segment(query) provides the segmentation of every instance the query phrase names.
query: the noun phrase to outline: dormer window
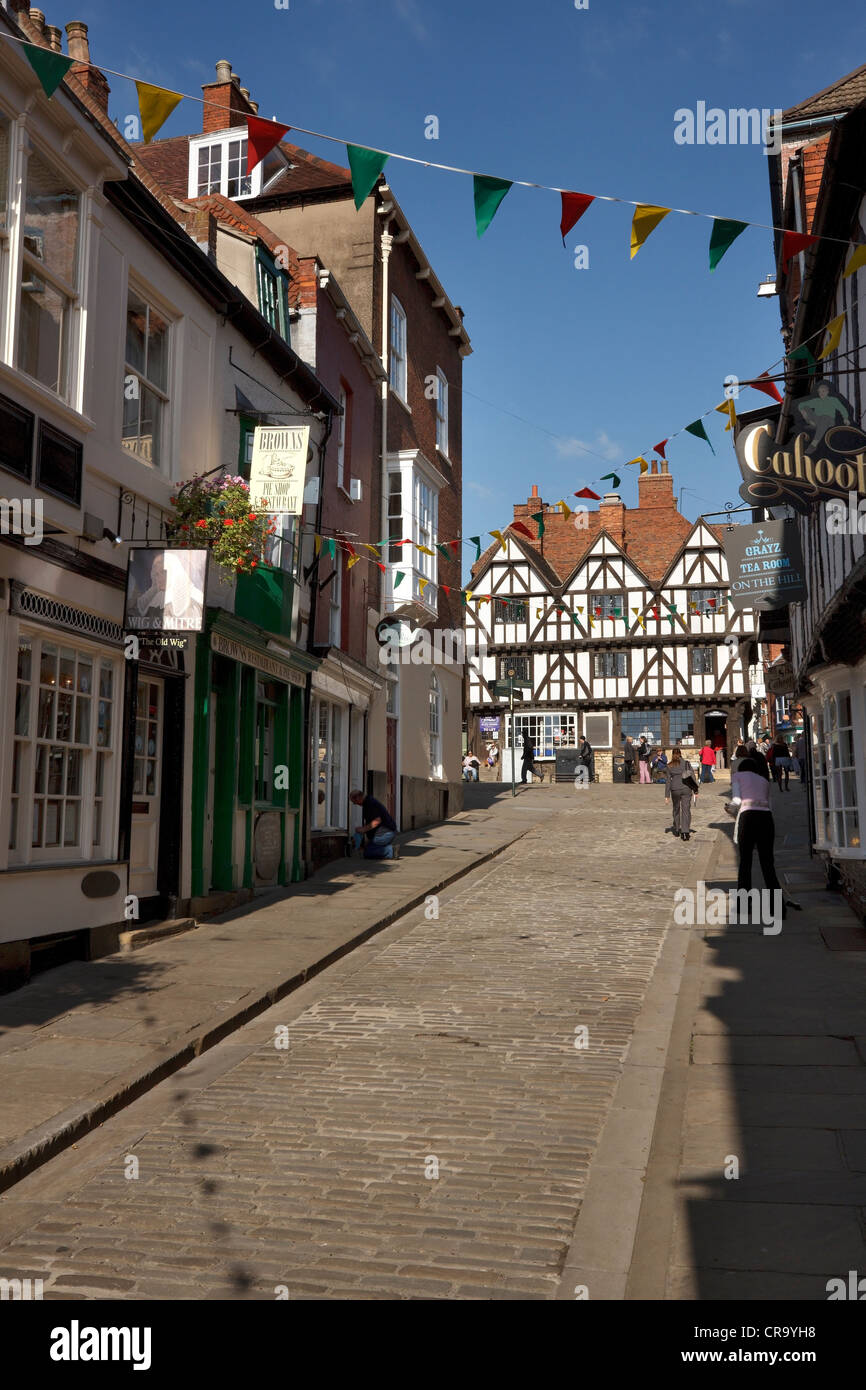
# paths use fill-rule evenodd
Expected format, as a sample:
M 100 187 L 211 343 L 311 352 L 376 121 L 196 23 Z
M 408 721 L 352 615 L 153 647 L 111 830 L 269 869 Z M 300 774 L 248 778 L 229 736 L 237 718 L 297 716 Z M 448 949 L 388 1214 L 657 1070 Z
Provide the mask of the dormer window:
M 201 136 L 189 143 L 188 197 L 204 197 L 215 193 L 234 199 L 243 199 L 260 195 L 285 169 L 292 167 L 285 154 L 277 146 L 248 176 L 246 172 L 248 146 L 247 135 L 236 128 Z

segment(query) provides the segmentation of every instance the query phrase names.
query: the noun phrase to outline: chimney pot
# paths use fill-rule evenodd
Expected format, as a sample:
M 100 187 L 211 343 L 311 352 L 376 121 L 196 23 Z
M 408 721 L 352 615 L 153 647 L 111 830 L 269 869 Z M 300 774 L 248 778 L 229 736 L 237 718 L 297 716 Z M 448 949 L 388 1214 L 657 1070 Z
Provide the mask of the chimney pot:
M 532 497 L 537 499 L 538 495 L 538 489 L 537 485 L 532 485 Z
M 75 61 L 89 64 L 90 56 L 87 24 L 80 21 L 72 21 L 65 25 L 68 53 Z
M 219 60 L 216 65 L 216 77 L 218 83 L 226 83 L 230 81 L 232 76 L 230 63 L 226 60 Z
M 251 99 L 249 103 L 252 113 L 257 114 L 259 110 L 259 103 L 253 101 Z
M 41 38 L 45 25 L 45 16 L 43 12 L 36 8 L 32 8 L 29 12 L 29 16 L 31 24 L 36 30 Z
M 45 26 L 44 35 L 48 42 L 49 48 L 55 52 L 62 52 L 61 39 L 62 41 L 62 32 L 60 28 L 56 26 Z
M 240 80 L 238 75 L 234 71 L 230 71 L 230 80 L 235 86 L 240 87 Z
M 242 87 L 241 86 L 240 91 L 242 96 L 248 101 L 250 94 L 249 89 Z

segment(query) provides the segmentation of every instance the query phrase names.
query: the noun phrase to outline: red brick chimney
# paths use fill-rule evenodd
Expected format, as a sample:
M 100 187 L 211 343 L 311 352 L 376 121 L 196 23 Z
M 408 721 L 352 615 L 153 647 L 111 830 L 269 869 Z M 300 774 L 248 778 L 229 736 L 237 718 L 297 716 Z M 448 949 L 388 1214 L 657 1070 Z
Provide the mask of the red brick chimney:
M 619 545 L 623 547 L 625 536 L 625 507 L 623 501 L 617 493 L 605 493 L 599 505 L 600 527 L 604 529 Z
M 71 72 L 85 89 L 98 104 L 103 111 L 108 112 L 110 87 L 106 79 L 99 69 L 90 66 L 90 55 L 88 33 L 88 26 L 80 21 L 73 21 L 66 24 L 68 55 L 75 60 Z
M 257 114 L 258 104 L 250 100 L 248 90 L 241 88 L 238 76 L 232 72 L 230 62 L 221 59 L 216 65 L 216 82 L 202 85 L 204 103 L 202 133 L 208 133 L 246 125 L 246 116 Z
M 526 504 L 514 504 L 514 520 L 526 517 L 544 510 L 544 504 L 542 499 L 539 495 L 537 485 L 532 485 L 532 496 L 528 498 Z
M 660 463 L 655 459 L 650 462 L 650 472 L 641 475 L 638 482 L 639 494 L 639 508 L 643 510 L 661 508 L 672 510 L 676 509 L 672 476 L 669 472 L 667 463 L 664 459 Z

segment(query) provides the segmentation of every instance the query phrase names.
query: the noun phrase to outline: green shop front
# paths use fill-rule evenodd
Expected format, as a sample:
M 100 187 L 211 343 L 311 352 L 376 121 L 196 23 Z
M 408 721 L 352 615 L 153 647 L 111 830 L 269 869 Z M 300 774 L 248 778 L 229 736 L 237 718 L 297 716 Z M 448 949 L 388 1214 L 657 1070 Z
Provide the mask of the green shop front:
M 199 912 L 224 903 L 226 894 L 244 896 L 303 878 L 304 710 L 308 674 L 320 664 L 289 639 L 222 609 L 208 608 L 204 630 L 197 639 L 194 718 L 193 819 L 191 878 L 192 903 Z M 261 605 L 254 610 L 264 617 Z

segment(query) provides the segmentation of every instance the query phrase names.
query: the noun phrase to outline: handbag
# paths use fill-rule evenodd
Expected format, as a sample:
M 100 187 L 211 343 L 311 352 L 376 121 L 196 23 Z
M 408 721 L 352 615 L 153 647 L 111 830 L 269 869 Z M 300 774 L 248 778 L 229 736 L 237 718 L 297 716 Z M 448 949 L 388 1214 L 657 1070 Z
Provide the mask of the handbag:
M 682 776 L 682 781 L 684 786 L 688 787 L 691 792 L 696 795 L 698 792 L 698 785 L 691 768 L 691 764 L 686 764 L 689 768 L 688 774 Z

